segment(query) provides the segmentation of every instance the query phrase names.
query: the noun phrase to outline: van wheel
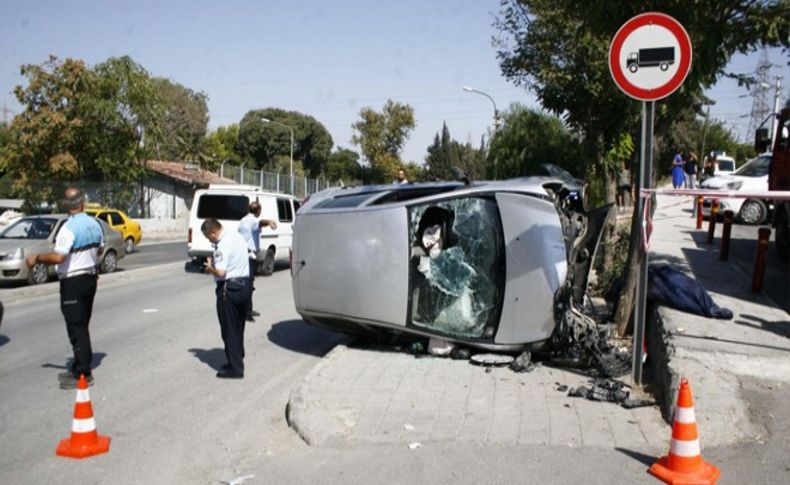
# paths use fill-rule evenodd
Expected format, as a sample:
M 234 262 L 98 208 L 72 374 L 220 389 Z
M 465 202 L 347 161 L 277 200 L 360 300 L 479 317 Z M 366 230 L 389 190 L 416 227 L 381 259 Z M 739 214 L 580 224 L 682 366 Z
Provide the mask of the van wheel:
M 757 225 L 761 224 L 765 221 L 767 214 L 767 207 L 761 200 L 755 199 L 747 199 L 741 207 L 739 214 L 739 219 L 744 223 L 750 225 Z
M 275 262 L 275 251 L 273 248 L 269 248 L 266 253 L 264 260 L 260 263 L 259 267 L 259 271 L 261 275 L 266 276 L 271 276 L 274 270 Z

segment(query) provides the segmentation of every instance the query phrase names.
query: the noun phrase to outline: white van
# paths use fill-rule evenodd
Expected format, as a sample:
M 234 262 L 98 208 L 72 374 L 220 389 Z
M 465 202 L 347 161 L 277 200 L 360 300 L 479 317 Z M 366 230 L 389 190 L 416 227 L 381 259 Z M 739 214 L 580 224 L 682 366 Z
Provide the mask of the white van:
M 261 204 L 261 219 L 274 219 L 277 223 L 276 231 L 268 227 L 261 228 L 260 241 L 260 250 L 257 256 L 258 274 L 271 275 L 274 269 L 275 259 L 288 260 L 292 244 L 293 224 L 296 212 L 300 204 L 296 198 L 289 195 L 264 191 L 260 188 L 255 186 L 211 184 L 208 189 L 200 189 L 195 192 L 190 214 L 187 249 L 194 265 L 202 267 L 204 260 L 213 253 L 212 245 L 203 235 L 200 228 L 205 219 L 211 217 L 218 219 L 225 230 L 238 231 L 239 222 L 249 211 L 249 204 L 255 200 Z

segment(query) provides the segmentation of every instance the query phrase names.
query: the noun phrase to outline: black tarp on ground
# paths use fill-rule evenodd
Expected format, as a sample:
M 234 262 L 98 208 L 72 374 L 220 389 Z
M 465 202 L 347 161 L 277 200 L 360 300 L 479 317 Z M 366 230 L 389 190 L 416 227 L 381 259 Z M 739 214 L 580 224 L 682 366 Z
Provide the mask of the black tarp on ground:
M 732 319 L 733 313 L 728 309 L 717 306 L 705 289 L 696 280 L 666 264 L 650 264 L 648 271 L 648 297 L 674 309 L 711 318 L 723 319 L 727 320 Z

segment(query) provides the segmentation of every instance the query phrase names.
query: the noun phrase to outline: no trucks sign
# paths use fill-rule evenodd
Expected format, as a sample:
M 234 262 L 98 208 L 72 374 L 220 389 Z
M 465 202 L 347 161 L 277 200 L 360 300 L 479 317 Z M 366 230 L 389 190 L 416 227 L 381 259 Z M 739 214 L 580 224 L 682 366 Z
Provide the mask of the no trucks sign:
M 642 101 L 653 101 L 664 98 L 679 88 L 685 79 L 691 67 L 692 51 L 690 38 L 682 25 L 672 17 L 662 13 L 650 12 L 635 16 L 626 22 L 615 35 L 610 45 L 609 56 L 609 66 L 612 77 L 619 88 L 629 96 Z

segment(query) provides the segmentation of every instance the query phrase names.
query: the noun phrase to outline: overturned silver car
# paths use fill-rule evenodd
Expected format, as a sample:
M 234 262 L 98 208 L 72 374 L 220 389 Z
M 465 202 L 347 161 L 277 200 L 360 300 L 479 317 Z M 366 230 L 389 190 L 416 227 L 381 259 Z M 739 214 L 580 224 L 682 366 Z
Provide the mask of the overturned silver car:
M 573 307 L 583 304 L 589 271 L 609 207 L 589 213 L 585 210 L 580 186 L 571 177 L 532 177 L 494 182 L 444 182 L 327 189 L 312 196 L 298 211 L 294 227 L 292 274 L 296 310 L 308 322 L 341 330 L 394 331 L 444 339 L 484 349 L 514 351 L 548 340 L 562 324 L 573 328 Z

